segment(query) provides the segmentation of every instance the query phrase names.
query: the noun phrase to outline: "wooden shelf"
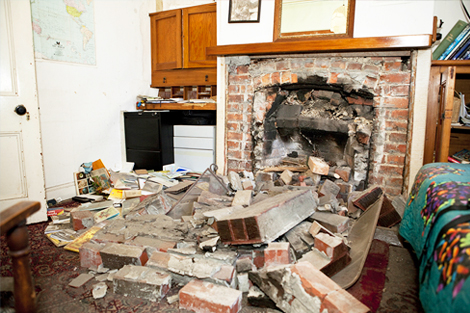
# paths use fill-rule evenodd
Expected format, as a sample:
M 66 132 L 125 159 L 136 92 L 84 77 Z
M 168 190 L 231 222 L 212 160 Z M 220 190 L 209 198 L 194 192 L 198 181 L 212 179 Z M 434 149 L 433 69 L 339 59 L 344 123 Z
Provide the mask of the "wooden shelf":
M 330 52 L 345 51 L 343 52 L 362 51 L 384 51 L 399 50 L 422 49 L 431 47 L 432 41 L 432 34 L 427 35 L 422 35 L 395 36 L 383 37 L 346 38 L 315 40 L 261 43 L 249 44 L 225 45 L 208 47 L 206 50 L 207 55 L 212 56 L 245 55 L 263 55 L 293 53 Z
M 470 126 L 462 126 L 464 125 L 457 126 L 451 125 L 452 130 L 453 129 L 464 130 L 470 131 Z
M 216 110 L 216 103 L 170 103 L 154 104 L 146 103 L 145 108 L 140 107 L 136 109 L 140 110 Z

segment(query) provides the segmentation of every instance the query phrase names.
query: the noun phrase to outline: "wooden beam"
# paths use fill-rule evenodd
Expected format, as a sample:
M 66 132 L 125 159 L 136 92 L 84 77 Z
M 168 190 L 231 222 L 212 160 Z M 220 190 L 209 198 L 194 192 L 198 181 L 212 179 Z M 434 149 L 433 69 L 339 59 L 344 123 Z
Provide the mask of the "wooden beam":
M 427 35 L 417 35 L 399 36 L 377 37 L 353 38 L 346 38 L 300 41 L 278 42 L 246 44 L 214 46 L 206 48 L 206 53 L 211 56 L 248 55 L 264 55 L 290 53 L 333 52 L 338 51 L 382 51 L 399 50 L 422 49 L 431 47 L 432 41 L 432 34 Z

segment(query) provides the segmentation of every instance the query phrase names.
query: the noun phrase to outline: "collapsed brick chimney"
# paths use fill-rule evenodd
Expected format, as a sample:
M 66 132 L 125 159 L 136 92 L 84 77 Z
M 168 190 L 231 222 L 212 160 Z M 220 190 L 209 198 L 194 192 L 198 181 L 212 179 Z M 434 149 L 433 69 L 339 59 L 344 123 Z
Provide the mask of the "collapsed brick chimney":
M 373 184 L 381 186 L 389 196 L 401 194 L 403 189 L 405 162 L 407 143 L 412 65 L 409 57 L 375 56 L 327 56 L 323 55 L 278 57 L 231 57 L 226 59 L 227 68 L 226 145 L 227 171 L 257 171 L 267 166 L 272 166 L 289 153 L 319 156 L 334 165 L 345 161 L 353 170 L 353 184 L 365 187 Z

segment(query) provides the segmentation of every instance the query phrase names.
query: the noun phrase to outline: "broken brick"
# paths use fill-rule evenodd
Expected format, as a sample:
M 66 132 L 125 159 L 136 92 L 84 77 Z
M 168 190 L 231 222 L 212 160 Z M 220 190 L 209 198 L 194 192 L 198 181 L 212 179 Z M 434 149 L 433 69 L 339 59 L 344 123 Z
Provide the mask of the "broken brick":
M 280 194 L 226 215 L 219 217 L 216 223 L 222 242 L 228 244 L 249 244 L 271 242 L 288 231 L 313 213 L 316 207 L 316 201 L 311 190 L 299 190 Z
M 303 254 L 308 252 L 314 244 L 314 239 L 310 233 L 308 232 L 311 227 L 312 223 L 308 222 L 309 221 L 304 221 L 299 224 L 286 233 L 285 237 L 288 241 L 293 249 L 295 253 L 297 258 L 300 258 Z
M 169 249 L 173 248 L 176 246 L 176 242 L 170 241 L 166 241 L 154 238 L 141 236 L 138 236 L 133 239 L 125 242 L 127 243 L 124 244 L 142 247 L 146 248 L 147 254 L 148 252 L 149 257 L 156 251 L 161 251 L 165 252 Z
M 367 210 L 368 208 L 378 200 L 383 193 L 383 190 L 379 187 L 370 187 L 370 188 L 364 191 L 353 200 L 353 204 L 358 207 L 363 211 Z
M 326 179 L 321 186 L 319 190 L 319 194 L 324 195 L 330 195 L 334 197 L 336 197 L 338 194 L 340 190 L 340 187 L 333 182 L 327 179 Z
M 242 300 L 242 292 L 234 289 L 198 280 L 193 280 L 184 286 L 179 292 L 179 308 L 202 313 L 212 312 L 229 313 L 236 313 L 241 310 Z
M 252 191 L 250 190 L 238 190 L 235 194 L 235 195 L 231 204 L 233 206 L 237 206 L 239 205 L 244 206 L 248 206 L 251 204 L 252 200 Z
M 324 253 L 333 260 L 336 260 L 343 255 L 348 252 L 348 247 L 346 246 L 341 238 L 323 233 L 320 233 L 315 236 L 315 248 Z
M 316 221 L 329 230 L 334 233 L 341 233 L 345 231 L 349 228 L 349 219 L 350 218 L 331 213 L 324 212 L 320 212 L 316 211 L 310 218 Z
M 93 214 L 91 211 L 86 210 L 84 211 L 79 211 L 71 212 L 71 216 L 72 220 L 73 228 L 76 231 L 82 229 L 88 228 L 94 225 L 94 221 Z
M 284 170 L 280 176 L 280 179 L 287 185 L 289 185 L 290 184 L 292 180 L 293 174 L 291 171 L 286 169 L 287 170 Z
M 238 273 L 247 272 L 253 270 L 254 265 L 250 257 L 240 257 L 236 262 L 236 269 Z
M 144 266 L 126 265 L 118 271 L 113 277 L 114 293 L 119 294 L 146 299 L 152 301 L 159 301 L 167 294 L 171 287 L 171 276 L 167 274 L 158 272 L 154 269 Z
M 327 312 L 348 313 L 366 313 L 370 312 L 370 309 L 345 290 L 344 289 L 340 289 L 332 292 L 327 295 L 323 301 L 321 311 L 326 310 Z
M 350 178 L 351 170 L 351 168 L 347 166 L 343 167 L 339 167 L 335 169 L 335 173 L 339 175 L 341 179 L 345 182 L 348 182 Z
M 110 243 L 105 246 L 100 252 L 104 267 L 111 269 L 119 269 L 128 264 L 133 265 L 145 265 L 148 259 L 147 254 L 144 247 L 131 246 L 122 244 Z
M 221 283 L 227 286 L 228 287 L 235 288 L 236 282 L 236 271 L 234 266 L 230 265 L 226 264 L 228 265 L 222 265 L 218 271 L 212 276 L 212 278 L 215 282 L 219 284 Z
M 310 156 L 308 160 L 308 166 L 311 171 L 316 174 L 324 175 L 328 175 L 329 171 L 329 165 L 325 161 L 321 159 L 316 157 Z
M 289 242 L 273 242 L 268 244 L 268 247 L 264 250 L 265 262 L 265 266 L 282 265 L 289 264 L 291 263 L 290 250 L 290 246 Z
M 85 267 L 87 268 L 96 270 L 102 263 L 100 252 L 104 245 L 97 244 L 89 242 L 83 244 L 79 249 L 80 263 L 81 267 Z
M 392 202 L 388 199 L 386 195 L 384 195 L 381 209 L 378 221 L 378 225 L 380 226 L 387 227 L 391 227 L 395 225 L 401 221 L 401 217 L 392 204 Z

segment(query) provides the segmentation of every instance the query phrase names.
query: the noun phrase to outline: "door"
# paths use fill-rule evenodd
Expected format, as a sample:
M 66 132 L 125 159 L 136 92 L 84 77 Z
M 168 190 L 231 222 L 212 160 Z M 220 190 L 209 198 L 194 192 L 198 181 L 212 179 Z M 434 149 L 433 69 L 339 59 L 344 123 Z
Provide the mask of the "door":
M 191 7 L 183 9 L 183 51 L 184 55 L 183 68 L 192 68 L 215 67 L 217 66 L 217 58 L 214 56 L 207 57 L 205 48 L 217 45 L 217 29 L 216 4 L 211 4 Z
M 45 194 L 45 189 L 38 104 L 35 67 L 30 6 L 30 0 L 0 0 L 0 145 L 0 211 L 22 200 L 41 201 L 41 210 L 28 218 L 28 224 L 47 220 Z
M 150 15 L 151 27 L 151 42 L 152 64 L 152 71 L 164 70 L 180 68 L 182 67 L 182 56 L 181 9 L 167 11 L 154 13 Z

